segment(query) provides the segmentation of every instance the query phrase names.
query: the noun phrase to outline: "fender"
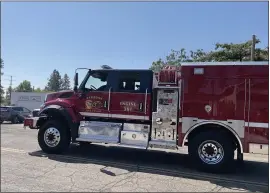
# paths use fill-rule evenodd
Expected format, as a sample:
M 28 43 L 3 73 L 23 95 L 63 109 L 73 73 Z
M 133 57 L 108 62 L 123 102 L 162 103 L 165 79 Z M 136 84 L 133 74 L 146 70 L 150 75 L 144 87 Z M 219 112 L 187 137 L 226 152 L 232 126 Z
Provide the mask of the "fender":
M 230 127 L 229 126 L 219 122 L 213 121 L 204 121 L 202 122 L 197 124 L 191 127 L 186 133 L 182 143 L 182 146 L 184 146 L 185 141 L 190 133 L 194 130 L 200 126 L 208 124 L 215 124 L 221 126 L 225 128 L 229 131 L 234 135 L 236 139 L 239 144 L 240 148 L 240 152 L 243 153 L 243 146 L 240 138 L 238 134 Z
M 72 116 L 69 112 L 70 111 L 74 111 L 70 108 L 65 108 L 59 105 L 50 105 L 46 107 L 39 112 L 38 115 L 40 118 L 43 115 L 47 115 L 51 113 L 58 113 L 62 115 L 65 119 L 66 120 L 71 132 L 72 141 L 75 142 L 75 140 L 78 136 L 78 129 L 79 123 L 76 119 L 74 120 Z M 38 124 L 38 123 L 40 120 L 36 123 Z M 74 117 L 74 114 L 73 115 Z

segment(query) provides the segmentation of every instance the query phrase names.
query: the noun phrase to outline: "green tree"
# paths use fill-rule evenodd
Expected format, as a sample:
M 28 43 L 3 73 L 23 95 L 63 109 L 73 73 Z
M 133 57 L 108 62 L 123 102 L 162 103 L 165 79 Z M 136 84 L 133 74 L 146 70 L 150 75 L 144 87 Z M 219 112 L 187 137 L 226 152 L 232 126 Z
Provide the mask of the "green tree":
M 15 89 L 16 92 L 32 92 L 32 87 L 30 81 L 25 80 L 19 84 Z
M 40 93 L 47 92 L 47 91 L 42 89 L 39 87 L 33 90 L 35 91 L 32 92 L 39 92 Z
M 4 68 L 4 62 L 0 57 L 0 65 L 1 75 L 3 75 L 2 69 Z
M 208 54 L 212 61 L 250 61 L 251 59 L 251 51 L 252 41 L 248 41 L 246 42 L 237 44 L 229 43 L 217 43 L 214 51 L 213 51 Z M 264 49 L 259 48 L 255 49 L 255 56 L 254 61 L 259 61 L 268 60 L 268 48 Z M 256 39 L 256 44 L 260 43 L 260 39 Z
M 42 92 L 42 91 L 39 87 L 35 89 L 34 88 L 34 92 Z
M 47 86 L 45 88 L 46 91 L 57 91 L 61 90 L 62 81 L 60 73 L 55 69 L 48 80 Z
M 4 98 L 4 90 L 2 85 L 1 84 L 2 81 L 0 81 L 0 96 L 1 104 Z M 1 80 L 2 78 L 3 73 L 4 74 L 2 71 L 2 70 L 4 67 L 4 62 L 0 57 L 0 70 Z
M 243 43 L 216 43 L 214 51 L 206 52 L 202 49 L 199 49 L 195 51 L 190 51 L 188 55 L 184 48 L 179 51 L 171 50 L 171 53 L 167 56 L 165 60 L 160 59 L 152 63 L 151 69 L 155 71 L 160 69 L 164 65 L 181 65 L 182 62 L 212 62 L 235 61 L 251 61 L 251 49 L 252 41 L 247 41 Z M 255 48 L 255 61 L 268 61 L 269 53 L 269 49 L 268 47 L 264 49 L 260 48 Z M 260 43 L 260 39 L 256 39 L 256 44 Z
M 172 50 L 171 49 L 171 53 L 168 56 L 167 55 L 165 60 L 160 59 L 152 63 L 152 65 L 150 68 L 151 70 L 156 71 L 161 69 L 165 64 L 168 65 L 173 65 L 180 66 L 182 62 L 206 61 L 207 59 L 207 53 L 202 50 L 203 49 L 199 49 L 196 51 L 190 51 L 190 54 L 187 54 L 186 50 L 183 47 L 180 51 Z
M 64 76 L 62 80 L 62 82 L 61 89 L 64 90 L 69 90 L 70 88 L 70 80 L 67 74 L 64 74 Z
M 11 86 L 10 85 L 5 93 L 5 100 L 4 100 L 6 105 L 11 105 L 11 93 L 13 90 Z

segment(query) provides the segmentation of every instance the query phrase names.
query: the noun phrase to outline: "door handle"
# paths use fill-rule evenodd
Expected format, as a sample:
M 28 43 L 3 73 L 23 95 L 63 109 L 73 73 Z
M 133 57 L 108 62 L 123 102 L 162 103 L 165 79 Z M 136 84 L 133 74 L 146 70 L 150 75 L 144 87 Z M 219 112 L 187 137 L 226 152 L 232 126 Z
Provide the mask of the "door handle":
M 107 109 L 109 113 L 110 111 L 110 107 L 111 97 L 111 93 L 112 87 L 109 88 L 109 92 L 108 95 L 109 93 L 108 98 L 108 106 L 107 104 L 108 107 Z
M 140 103 L 139 106 L 139 110 L 142 111 L 143 111 L 143 103 Z

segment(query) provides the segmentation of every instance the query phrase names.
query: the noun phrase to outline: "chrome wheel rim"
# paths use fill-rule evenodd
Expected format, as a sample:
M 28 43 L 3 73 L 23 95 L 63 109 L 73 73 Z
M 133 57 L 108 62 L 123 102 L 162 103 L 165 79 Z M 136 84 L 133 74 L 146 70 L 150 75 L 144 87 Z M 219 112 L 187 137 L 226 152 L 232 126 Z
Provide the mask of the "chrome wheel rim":
M 204 163 L 209 164 L 217 164 L 221 162 L 224 157 L 224 151 L 222 146 L 217 142 L 213 140 L 209 140 L 202 142 L 198 149 L 198 153 L 200 158 Z
M 60 134 L 59 130 L 53 127 L 51 127 L 47 129 L 44 134 L 44 140 L 47 146 L 51 147 L 55 147 L 59 144 L 60 140 Z

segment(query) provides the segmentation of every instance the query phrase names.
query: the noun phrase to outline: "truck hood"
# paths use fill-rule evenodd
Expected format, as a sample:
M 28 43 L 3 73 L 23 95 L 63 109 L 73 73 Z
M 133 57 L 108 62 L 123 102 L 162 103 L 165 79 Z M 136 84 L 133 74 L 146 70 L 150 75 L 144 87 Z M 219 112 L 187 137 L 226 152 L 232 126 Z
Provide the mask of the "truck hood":
M 63 91 L 55 92 L 47 94 L 46 98 L 45 103 L 49 101 L 54 100 L 58 98 L 68 98 L 72 96 L 74 92 L 73 90 L 65 90 Z

